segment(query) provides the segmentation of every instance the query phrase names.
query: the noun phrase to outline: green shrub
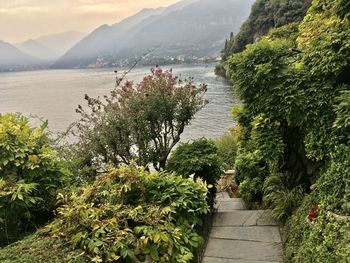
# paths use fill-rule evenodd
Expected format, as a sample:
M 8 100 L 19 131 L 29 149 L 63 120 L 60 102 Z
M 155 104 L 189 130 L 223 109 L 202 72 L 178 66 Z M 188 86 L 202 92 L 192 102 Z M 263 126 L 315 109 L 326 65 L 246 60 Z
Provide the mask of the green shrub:
M 51 217 L 56 201 L 56 192 L 58 188 L 62 187 L 68 174 L 51 145 L 47 133 L 47 122 L 38 128 L 31 128 L 28 119 L 18 114 L 7 114 L 5 115 L 0 115 L 0 221 L 0 242 L 9 242 L 16 239 L 20 235 L 43 223 Z
M 235 178 L 236 182 L 239 187 L 239 194 L 244 200 L 248 202 L 248 206 L 252 203 L 262 201 L 263 183 L 266 176 L 266 166 L 259 155 L 257 151 L 253 153 L 247 152 L 242 152 L 238 154 L 235 163 Z
M 213 142 L 203 138 L 195 141 L 191 143 L 184 143 L 179 145 L 174 151 L 170 157 L 167 164 L 167 170 L 172 171 L 180 175 L 187 177 L 193 174 L 197 177 L 204 179 L 208 184 L 215 184 L 219 178 L 221 174 L 221 163 L 218 156 L 218 150 Z
M 233 169 L 237 151 L 237 141 L 236 137 L 233 133 L 229 132 L 215 140 L 215 144 L 217 148 L 217 153 L 219 158 L 225 170 Z
M 298 184 L 293 186 L 294 181 L 291 175 L 287 174 L 275 174 L 267 177 L 264 183 L 263 189 L 264 193 L 263 201 L 266 206 L 272 209 L 272 215 L 276 220 L 280 221 L 284 221 L 298 208 L 302 201 L 304 196 L 304 192 L 302 187 Z
M 263 178 L 264 178 L 265 174 L 265 168 L 264 163 L 263 163 L 261 158 L 258 156 L 258 152 L 251 153 L 249 152 L 239 152 L 236 159 L 235 164 L 235 178 L 236 182 L 238 185 L 243 182 L 246 178 L 250 178 L 252 179 L 256 177 Z
M 79 191 L 68 196 L 61 196 L 62 207 L 58 208 L 58 217 L 48 228 L 48 233 L 67 243 L 73 249 L 82 249 L 91 262 L 158 262 L 189 262 L 193 257 L 193 252 L 202 242 L 201 237 L 191 228 L 192 224 L 201 224 L 199 216 L 208 212 L 208 206 L 206 202 L 207 192 L 206 184 L 200 179 L 195 180 L 191 178 L 186 179 L 172 174 L 146 172 L 145 169 L 132 166 L 122 166 L 98 178 L 92 185 L 88 185 Z
M 278 168 L 279 161 L 282 159 L 285 149 L 285 145 L 283 141 L 283 138 L 281 130 L 281 125 L 279 121 L 275 121 L 263 115 L 258 115 L 252 123 L 252 133 L 251 137 L 254 144 L 264 160 L 268 163 L 271 171 Z
M 348 262 L 350 247 L 350 237 L 349 233 L 350 225 L 350 196 L 349 192 L 350 186 L 350 150 L 349 146 L 340 146 L 332 156 L 329 166 L 322 174 L 316 184 L 316 188 L 312 194 L 306 198 L 301 206 L 288 222 L 287 227 L 286 259 L 290 262 Z M 306 219 L 310 211 L 310 205 L 317 205 L 317 216 L 311 224 L 307 223 Z

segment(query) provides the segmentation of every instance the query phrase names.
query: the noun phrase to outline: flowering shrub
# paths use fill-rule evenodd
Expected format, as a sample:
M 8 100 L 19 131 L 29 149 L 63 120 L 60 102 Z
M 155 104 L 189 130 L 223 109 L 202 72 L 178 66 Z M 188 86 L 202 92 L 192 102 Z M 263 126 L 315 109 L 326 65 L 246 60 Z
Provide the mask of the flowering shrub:
M 92 185 L 88 185 L 80 191 L 67 196 L 61 196 L 61 201 L 64 205 L 58 210 L 58 217 L 49 227 L 49 233 L 70 244 L 72 249 L 82 249 L 92 262 L 189 262 L 193 257 L 193 250 L 202 243 L 200 236 L 192 229 L 191 225 L 200 223 L 199 215 L 208 213 L 208 207 L 206 202 L 207 192 L 206 184 L 200 179 L 194 180 L 193 178 L 185 179 L 171 174 L 151 173 L 132 165 L 114 169 L 97 179 Z
M 91 111 L 85 111 L 80 105 L 77 111 L 83 116 L 79 125 L 80 151 L 89 156 L 86 161 L 89 165 L 98 163 L 98 167 L 109 165 L 129 164 L 134 160 L 140 165 L 146 166 L 151 163 L 158 170 L 164 168 L 168 156 L 171 150 L 179 141 L 185 127 L 199 110 L 206 104 L 203 96 L 206 91 L 206 85 L 195 86 L 191 80 L 182 81 L 173 76 L 171 69 L 167 71 L 157 68 L 152 70 L 152 74 L 146 77 L 139 83 L 117 79 L 117 89 L 112 91 L 110 96 L 105 96 L 105 100 L 91 98 L 87 96 L 88 105 Z

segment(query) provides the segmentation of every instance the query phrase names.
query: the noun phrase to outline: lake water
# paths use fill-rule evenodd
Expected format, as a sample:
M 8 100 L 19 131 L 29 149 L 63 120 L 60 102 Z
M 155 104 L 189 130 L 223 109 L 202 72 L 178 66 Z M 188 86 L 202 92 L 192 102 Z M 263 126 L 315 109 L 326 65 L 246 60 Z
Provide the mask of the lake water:
M 75 111 L 78 104 L 85 105 L 84 94 L 94 97 L 101 96 L 110 92 L 114 87 L 115 79 L 115 75 L 112 69 L 91 69 L 87 70 L 53 70 L 11 73 L 0 73 L 0 113 L 15 112 L 21 112 L 28 116 L 31 115 L 38 116 L 49 120 L 49 127 L 52 132 L 61 132 L 65 130 L 69 124 L 79 119 L 79 115 Z M 209 100 L 209 104 L 197 114 L 195 118 L 186 129 L 182 137 L 182 141 L 186 141 L 202 137 L 213 138 L 217 137 L 225 133 L 227 129 L 234 126 L 234 123 L 230 116 L 231 108 L 233 104 L 237 103 L 229 83 L 221 78 L 215 76 L 213 66 L 174 66 L 173 69 L 174 74 L 183 78 L 190 77 L 194 78 L 195 84 L 204 83 L 208 84 L 208 91 L 205 97 Z M 128 79 L 135 80 L 139 80 L 149 73 L 149 68 L 136 68 L 128 75 Z

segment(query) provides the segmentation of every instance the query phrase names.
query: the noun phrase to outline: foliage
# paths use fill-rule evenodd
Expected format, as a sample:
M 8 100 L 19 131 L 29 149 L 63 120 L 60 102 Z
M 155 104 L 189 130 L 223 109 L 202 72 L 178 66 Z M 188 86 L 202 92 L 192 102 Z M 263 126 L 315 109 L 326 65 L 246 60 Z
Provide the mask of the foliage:
M 239 184 L 239 194 L 249 205 L 255 202 L 259 202 L 262 198 L 263 188 L 263 183 L 266 176 L 266 164 L 262 161 L 261 157 L 257 151 L 253 153 L 247 152 L 239 152 L 236 159 L 235 164 L 235 179 L 238 186 Z
M 309 196 L 306 199 L 296 213 L 289 221 L 287 225 L 287 233 L 286 256 L 288 261 L 293 262 L 345 262 L 349 259 L 350 241 L 349 231 L 350 225 L 350 196 L 349 192 L 350 182 L 350 148 L 342 145 L 332 157 L 328 168 L 322 174 L 316 184 L 316 190 Z M 310 225 L 306 219 L 308 213 L 311 206 L 316 204 L 318 205 L 317 217 Z
M 303 199 L 304 193 L 303 189 L 300 185 L 298 186 L 293 186 L 294 182 L 290 175 L 286 174 L 274 174 L 276 175 L 271 175 L 265 180 L 263 189 L 264 193 L 263 202 L 269 207 L 273 208 L 272 212 L 272 216 L 276 219 L 280 221 L 284 221 L 290 216 L 291 216 L 295 209 L 299 207 Z
M 237 148 L 237 140 L 234 129 L 230 131 L 226 134 L 216 139 L 214 142 L 217 148 L 217 151 L 218 157 L 223 166 L 225 170 L 233 169 L 234 164 L 236 156 Z
M 52 216 L 52 211 L 55 206 L 55 199 L 57 189 L 63 186 L 64 182 L 67 177 L 68 173 L 52 147 L 47 134 L 47 122 L 36 128 L 30 128 L 28 119 L 18 114 L 8 114 L 0 116 L 0 219 L 1 227 L 0 242 L 10 242 L 23 232 L 30 231 L 33 227 L 43 223 Z
M 336 118 L 333 127 L 336 131 L 338 141 L 345 143 L 350 141 L 350 91 L 345 89 L 337 99 L 337 104 L 335 107 Z
M 147 166 L 152 163 L 156 170 L 164 169 L 167 158 L 173 147 L 180 141 L 180 136 L 195 114 L 199 110 L 207 103 L 203 98 L 207 86 L 196 87 L 191 79 L 183 81 L 173 76 L 171 70 L 163 72 L 160 68 L 152 69 L 152 74 L 145 77 L 138 85 L 126 80 L 120 88 L 123 78 L 117 80 L 117 89 L 112 91 L 110 96 L 105 96 L 105 100 L 86 97 L 90 111 L 85 111 L 80 105 L 77 111 L 83 116 L 79 124 L 79 151 L 84 155 L 82 159 L 84 163 L 79 166 L 98 167 L 105 170 L 108 165 L 130 164 L 134 160 L 139 165 Z
M 0 262 L 5 263 L 48 263 L 46 262 L 55 263 L 60 263 L 67 262 L 66 258 L 73 257 L 82 253 L 83 251 L 78 250 L 72 251 L 62 242 L 52 237 L 47 236 L 43 236 L 38 233 L 27 237 L 20 241 L 0 249 Z M 91 262 L 85 257 L 81 256 L 80 258 L 75 260 L 74 263 L 86 263 Z
M 131 165 L 113 169 L 105 175 L 101 176 L 91 185 L 86 186 L 78 192 L 65 196 L 61 196 L 62 207 L 58 208 L 58 217 L 48 228 L 48 233 L 69 244 L 72 249 L 82 249 L 91 262 L 190 262 L 193 256 L 193 252 L 201 242 L 200 236 L 191 228 L 191 224 L 200 224 L 199 215 L 208 213 L 208 207 L 206 202 L 207 192 L 206 184 L 200 179 L 195 180 L 191 178 L 187 179 L 170 174 L 160 173 L 150 173 L 141 168 Z
M 265 206 L 272 209 L 274 217 L 282 221 L 288 220 L 286 255 L 288 260 L 294 262 L 346 262 L 349 255 L 349 204 L 349 131 L 350 35 L 349 5 L 341 0 L 315 0 L 299 27 L 294 23 L 273 30 L 259 41 L 246 47 L 242 52 L 234 54 L 228 60 L 229 73 L 242 104 L 241 110 L 234 109 L 235 116 L 245 134 L 238 143 L 238 155 L 236 161 L 237 179 L 241 194 L 246 200 L 255 202 L 254 198 L 263 198 Z M 265 187 L 262 193 L 261 184 Z M 296 214 L 290 217 L 297 208 Z
M 196 140 L 191 143 L 184 143 L 179 145 L 174 151 L 170 157 L 167 164 L 167 170 L 174 172 L 179 175 L 187 177 L 194 174 L 196 178 L 199 177 L 206 181 L 209 184 L 215 184 L 219 178 L 221 174 L 221 163 L 218 156 L 218 150 L 214 143 L 206 139 L 202 138 L 203 139 Z
M 274 121 L 268 118 L 263 115 L 258 115 L 252 123 L 252 132 L 251 137 L 258 151 L 262 158 L 269 164 L 270 168 L 274 170 L 278 165 L 279 159 L 284 154 L 285 146 L 281 132 L 281 123 L 278 121 Z
M 246 47 L 248 45 L 258 41 L 262 37 L 266 35 L 271 29 L 282 27 L 286 25 L 291 28 L 301 21 L 302 21 L 312 1 L 313 0 L 292 0 L 288 1 L 282 0 L 257 0 L 253 5 L 250 15 L 241 27 L 241 28 L 238 34 L 234 36 L 233 35 L 228 39 L 224 49 L 222 51 L 222 63 L 217 68 L 216 73 L 220 75 L 225 76 L 226 71 L 221 69 L 227 67 L 226 60 L 232 55 L 243 51 Z

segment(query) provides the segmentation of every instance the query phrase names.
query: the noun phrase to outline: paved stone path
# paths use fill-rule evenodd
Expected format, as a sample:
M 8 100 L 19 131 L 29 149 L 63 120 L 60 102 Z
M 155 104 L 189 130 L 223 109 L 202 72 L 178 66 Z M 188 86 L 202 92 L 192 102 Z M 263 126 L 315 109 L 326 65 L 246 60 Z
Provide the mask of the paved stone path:
M 274 263 L 283 262 L 282 255 L 282 243 L 278 225 L 270 216 L 269 211 L 263 210 L 246 210 L 243 200 L 238 198 L 231 198 L 225 193 L 219 193 L 216 199 L 216 204 L 217 212 L 214 216 L 213 224 L 206 249 L 203 263 Z

